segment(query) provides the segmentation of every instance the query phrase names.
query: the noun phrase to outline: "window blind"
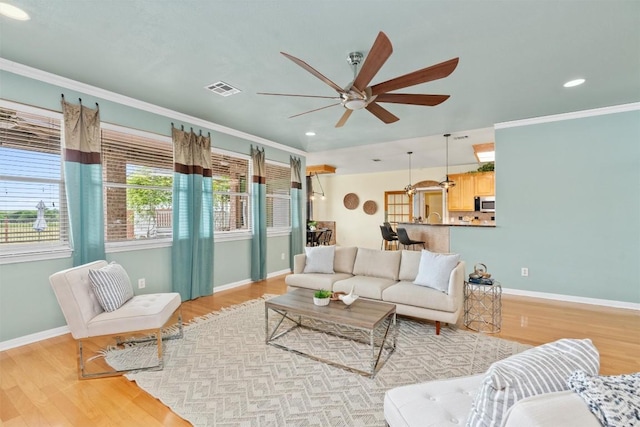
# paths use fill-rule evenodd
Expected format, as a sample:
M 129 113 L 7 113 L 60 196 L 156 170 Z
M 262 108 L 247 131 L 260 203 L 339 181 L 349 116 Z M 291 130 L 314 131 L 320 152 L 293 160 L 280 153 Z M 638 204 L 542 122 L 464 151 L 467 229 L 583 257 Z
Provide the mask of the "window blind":
M 46 252 L 61 246 L 68 247 L 68 225 L 62 168 L 60 125 L 60 119 L 3 106 L 0 109 L 0 252 L 16 254 L 27 250 L 31 252 Z
M 173 174 L 173 149 L 171 143 L 156 139 L 103 128 L 102 133 L 102 155 L 105 210 L 105 242 L 112 242 L 167 238 L 172 237 L 172 196 Z
M 266 164 L 266 193 L 267 215 L 267 228 L 286 228 L 290 227 L 290 198 L 291 176 L 290 166 L 285 166 L 268 162 Z
M 250 159 L 212 151 L 212 177 L 214 212 L 214 231 L 219 232 L 229 231 L 250 230 L 250 222 L 249 171 Z

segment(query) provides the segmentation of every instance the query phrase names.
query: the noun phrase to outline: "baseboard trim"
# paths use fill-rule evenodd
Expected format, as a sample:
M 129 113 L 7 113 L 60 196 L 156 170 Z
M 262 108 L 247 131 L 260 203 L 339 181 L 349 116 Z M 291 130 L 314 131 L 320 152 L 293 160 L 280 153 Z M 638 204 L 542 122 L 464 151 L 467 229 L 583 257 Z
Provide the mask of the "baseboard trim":
M 66 334 L 70 332 L 68 326 L 64 326 L 56 328 L 47 330 L 5 341 L 0 342 L 0 351 L 3 351 L 22 346 L 47 339 Z
M 640 304 L 638 303 L 600 299 L 559 294 L 531 291 L 509 288 L 502 288 L 503 294 L 522 296 L 526 297 L 546 299 L 567 302 L 579 303 L 625 309 L 640 310 Z

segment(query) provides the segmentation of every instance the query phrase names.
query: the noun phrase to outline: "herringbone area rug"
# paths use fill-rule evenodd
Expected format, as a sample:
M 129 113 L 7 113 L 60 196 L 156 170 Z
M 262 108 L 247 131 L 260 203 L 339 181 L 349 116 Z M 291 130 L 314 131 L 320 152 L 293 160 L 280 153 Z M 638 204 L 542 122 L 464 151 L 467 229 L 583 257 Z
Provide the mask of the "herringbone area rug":
M 446 328 L 436 337 L 434 324 L 398 318 L 397 349 L 372 379 L 294 354 L 265 344 L 264 300 L 256 300 L 207 316 L 185 327 L 184 339 L 165 342 L 165 370 L 133 373 L 126 376 L 195 426 L 384 426 L 383 406 L 384 392 L 393 387 L 431 380 L 475 374 L 485 371 L 492 362 L 525 350 L 528 346 L 480 334 Z M 334 361 L 350 364 L 370 356 L 370 351 L 350 341 L 333 338 L 321 333 L 297 334 L 297 330 L 285 337 L 315 355 L 331 355 Z M 107 359 L 112 366 L 121 368 L 149 356 L 148 348 L 134 347 L 129 349 L 108 352 Z

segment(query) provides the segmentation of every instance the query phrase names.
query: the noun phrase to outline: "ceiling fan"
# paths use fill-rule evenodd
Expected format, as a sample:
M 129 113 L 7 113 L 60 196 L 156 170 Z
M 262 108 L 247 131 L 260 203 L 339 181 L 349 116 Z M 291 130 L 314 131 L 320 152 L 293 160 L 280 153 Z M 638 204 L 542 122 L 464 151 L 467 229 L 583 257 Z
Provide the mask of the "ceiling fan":
M 412 72 L 372 86 L 368 85 L 390 56 L 393 50 L 390 40 L 383 32 L 379 33 L 360 71 L 356 73 L 357 67 L 364 57 L 361 52 L 353 52 L 349 54 L 348 61 L 354 68 L 354 80 L 343 89 L 305 62 L 284 52 L 280 53 L 336 90 L 338 97 L 259 92 L 260 95 L 290 96 L 335 99 L 341 100 L 330 105 L 291 116 L 291 118 L 338 105 L 342 105 L 346 110 L 334 127 L 342 127 L 346 122 L 354 110 L 366 109 L 386 124 L 397 122 L 399 118 L 378 104 L 381 103 L 391 103 L 430 106 L 438 105 L 448 99 L 450 95 L 410 94 L 388 92 L 447 77 L 455 70 L 459 61 L 457 57 L 441 63 Z

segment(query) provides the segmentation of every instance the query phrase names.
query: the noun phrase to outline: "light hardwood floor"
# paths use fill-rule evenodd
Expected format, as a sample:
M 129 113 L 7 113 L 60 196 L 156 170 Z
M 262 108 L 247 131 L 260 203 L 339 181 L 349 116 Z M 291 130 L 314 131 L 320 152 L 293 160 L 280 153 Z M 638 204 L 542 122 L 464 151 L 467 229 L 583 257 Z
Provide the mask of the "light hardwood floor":
M 79 381 L 77 377 L 75 343 L 69 334 L 9 350 L 0 353 L 0 425 L 8 427 L 24 426 L 190 426 L 157 400 L 138 388 L 135 384 L 121 377 Z M 640 371 L 640 312 L 634 311 L 503 295 L 502 330 L 497 336 L 533 345 L 537 345 L 564 337 L 591 338 L 601 353 L 601 374 L 608 375 Z M 285 293 L 284 276 L 272 279 L 183 303 L 183 315 L 186 321 L 216 310 L 269 294 Z

